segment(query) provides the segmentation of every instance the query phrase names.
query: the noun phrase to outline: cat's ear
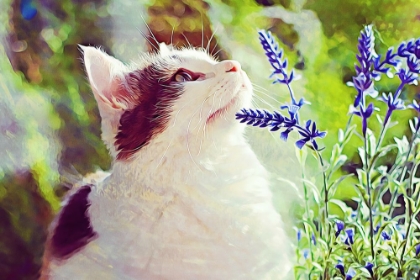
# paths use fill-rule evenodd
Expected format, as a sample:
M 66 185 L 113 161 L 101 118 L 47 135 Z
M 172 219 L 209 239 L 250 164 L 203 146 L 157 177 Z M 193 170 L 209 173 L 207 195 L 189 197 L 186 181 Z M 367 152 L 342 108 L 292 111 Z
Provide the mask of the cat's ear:
M 122 82 L 124 78 L 124 74 L 128 72 L 127 68 L 123 63 L 99 49 L 92 47 L 87 47 L 79 45 L 79 46 L 83 52 L 85 67 L 91 87 L 100 108 L 100 109 L 109 111 L 116 110 L 125 110 L 128 106 L 127 102 L 130 98 L 129 90 L 128 92 Z
M 125 110 L 130 107 L 132 99 L 130 93 L 126 87 L 125 76 L 129 71 L 127 67 L 120 61 L 108 55 L 99 49 L 92 47 L 79 46 L 83 52 L 85 66 L 89 81 L 97 103 L 101 117 L 102 131 L 102 138 L 114 159 L 117 154 L 114 144 L 116 134 L 117 134 L 121 116 Z
M 162 56 L 164 56 L 169 55 L 170 51 L 170 46 L 169 46 L 162 42 L 162 43 L 159 44 L 159 51 Z

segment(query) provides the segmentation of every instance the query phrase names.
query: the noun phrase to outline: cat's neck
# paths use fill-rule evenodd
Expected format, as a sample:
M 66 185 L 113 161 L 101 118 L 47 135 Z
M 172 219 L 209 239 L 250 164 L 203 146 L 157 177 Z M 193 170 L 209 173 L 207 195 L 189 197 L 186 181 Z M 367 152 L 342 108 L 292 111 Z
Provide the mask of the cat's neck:
M 241 134 L 230 134 L 230 135 L 202 143 L 191 143 L 187 146 L 176 146 L 183 142 L 175 141 L 170 148 L 166 142 L 159 142 L 159 138 L 149 145 L 136 153 L 132 159 L 127 161 L 116 161 L 113 166 L 112 173 L 104 187 L 112 190 L 113 194 L 127 197 L 136 196 L 146 188 L 151 190 L 155 193 L 179 193 L 186 192 L 188 188 L 201 189 L 206 192 L 208 188 L 221 187 L 255 173 L 265 175 L 265 171 Z

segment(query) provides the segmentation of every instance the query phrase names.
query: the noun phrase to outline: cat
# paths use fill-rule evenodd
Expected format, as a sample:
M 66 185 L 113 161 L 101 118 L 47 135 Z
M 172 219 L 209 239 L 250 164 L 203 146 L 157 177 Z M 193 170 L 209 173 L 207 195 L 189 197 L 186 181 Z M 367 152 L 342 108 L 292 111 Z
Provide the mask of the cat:
M 99 49 L 92 47 L 81 47 L 88 78 L 101 115 L 102 137 L 114 160 L 110 173 L 103 173 L 97 178 L 84 182 L 71 191 L 61 211 L 52 225 L 45 254 L 41 279 L 259 279 L 293 279 L 291 243 L 286 234 L 280 216 L 273 207 L 267 172 L 257 158 L 244 136 L 244 126 L 235 119 L 235 115 L 241 108 L 250 106 L 253 92 L 251 82 L 237 61 L 227 60 L 219 62 L 202 49 L 188 48 L 179 49 L 162 43 L 156 53 L 142 54 L 138 62 L 128 66 Z

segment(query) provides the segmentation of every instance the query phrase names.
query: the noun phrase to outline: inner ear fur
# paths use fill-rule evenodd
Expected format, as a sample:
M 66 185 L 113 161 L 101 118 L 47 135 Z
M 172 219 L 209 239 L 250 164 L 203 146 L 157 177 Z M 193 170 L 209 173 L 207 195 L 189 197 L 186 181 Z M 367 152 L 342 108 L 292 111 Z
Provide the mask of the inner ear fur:
M 100 108 L 104 109 L 109 106 L 109 109 L 124 110 L 128 108 L 132 97 L 126 85 L 124 76 L 128 73 L 128 69 L 122 62 L 107 54 L 101 50 L 93 47 L 80 46 L 81 49 L 84 55 L 84 62 L 88 78 L 93 92 Z

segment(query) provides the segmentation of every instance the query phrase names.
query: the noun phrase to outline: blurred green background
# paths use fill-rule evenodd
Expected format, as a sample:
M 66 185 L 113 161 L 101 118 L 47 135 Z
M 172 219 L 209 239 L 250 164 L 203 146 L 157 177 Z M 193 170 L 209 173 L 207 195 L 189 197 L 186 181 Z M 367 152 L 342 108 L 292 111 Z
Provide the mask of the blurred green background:
M 302 110 L 303 116 L 317 121 L 319 127 L 329 133 L 321 145 L 326 146 L 326 158 L 337 138 L 337 130 L 345 126 L 349 104 L 353 101 L 355 91 L 344 84 L 352 78 L 358 34 L 363 25 L 373 23 L 377 31 L 378 54 L 406 39 L 420 37 L 420 0 L 372 0 L 368 1 L 350 0 L 208 0 L 91 0 L 0 0 L 0 256 L 0 279 L 37 279 L 48 226 L 60 206 L 60 200 L 74 181 L 87 173 L 110 168 L 110 157 L 100 138 L 100 121 L 96 104 L 86 80 L 78 44 L 98 46 L 127 63 L 136 59 L 139 53 L 152 49 L 151 31 L 158 41 L 178 45 L 210 46 L 211 52 L 221 59 L 237 59 L 255 85 L 255 106 L 273 110 L 289 99 L 286 89 L 272 83 L 267 79 L 271 70 L 258 41 L 257 29 L 269 29 L 276 35 L 287 56 L 302 77 L 293 84 L 296 94 L 313 103 Z M 273 189 L 279 210 L 289 216 L 285 221 L 292 222 L 295 211 L 300 207 L 299 179 L 301 170 L 296 159 L 293 141 L 281 142 L 277 134 L 250 128 L 248 136 L 259 157 L 280 183 Z M 391 129 L 394 136 L 402 136 L 407 130 L 407 121 L 411 112 L 395 112 L 400 125 Z M 354 150 L 359 143 L 354 138 L 347 150 L 351 160 L 342 172 L 351 172 L 358 163 Z M 316 182 L 320 174 L 317 165 L 309 161 L 308 177 Z M 413 98 L 419 88 L 412 87 L 403 93 L 408 100 Z M 387 90 L 395 90 L 395 80 L 381 85 Z M 348 196 L 345 185 L 337 195 Z

